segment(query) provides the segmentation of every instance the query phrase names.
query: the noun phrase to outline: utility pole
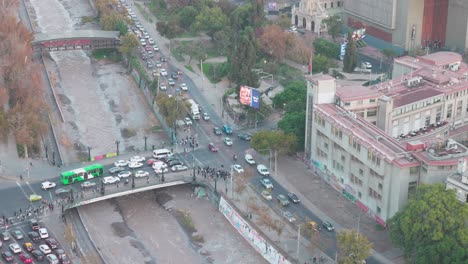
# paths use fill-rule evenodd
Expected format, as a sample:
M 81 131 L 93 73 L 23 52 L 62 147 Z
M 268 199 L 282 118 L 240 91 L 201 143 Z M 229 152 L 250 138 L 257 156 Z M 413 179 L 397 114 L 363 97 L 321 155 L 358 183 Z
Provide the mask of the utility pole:
M 274 169 L 276 174 L 277 172 L 277 150 L 274 151 L 275 164 L 275 168 Z
M 233 167 L 231 166 L 230 174 L 230 178 L 231 192 L 231 196 L 232 200 L 234 198 L 233 195 Z
M 147 150 L 147 138 L 148 138 L 145 134 L 144 139 L 144 148 L 146 152 Z
M 301 226 L 300 224 L 298 228 L 297 243 L 297 253 L 296 251 L 297 257 L 298 262 L 299 260 L 300 244 L 301 229 Z
M 118 157 L 119 154 L 119 147 L 120 141 L 118 140 L 115 141 L 116 147 L 116 153 Z
M 91 161 L 91 157 L 90 150 L 91 152 L 91 147 L 88 147 L 88 157 L 89 161 Z

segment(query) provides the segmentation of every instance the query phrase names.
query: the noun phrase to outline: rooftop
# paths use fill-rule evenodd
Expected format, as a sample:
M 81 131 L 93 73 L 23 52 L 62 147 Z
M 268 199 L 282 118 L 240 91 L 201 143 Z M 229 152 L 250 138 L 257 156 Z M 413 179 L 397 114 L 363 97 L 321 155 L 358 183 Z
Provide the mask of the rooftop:
M 418 59 L 429 64 L 439 67 L 447 65 L 454 63 L 461 62 L 463 59 L 461 55 L 457 53 L 453 52 L 440 51 L 423 56 L 419 56 Z
M 334 125 L 338 127 L 346 134 L 353 135 L 355 141 L 375 152 L 378 156 L 403 167 L 410 166 L 415 166 L 419 164 L 419 162 L 406 157 L 405 154 L 406 150 L 395 140 L 383 131 L 372 125 L 359 116 L 354 115 L 334 104 L 316 104 L 314 107 L 315 111 Z
M 395 96 L 393 97 L 394 101 L 394 106 L 395 108 L 406 105 L 416 102 L 424 100 L 435 96 L 443 94 L 443 92 L 431 88 L 421 89 L 414 89 L 409 88 L 405 92 L 399 93 Z
M 40 33 L 34 34 L 34 39 L 33 43 L 36 42 L 52 41 L 56 40 L 67 39 L 92 38 L 91 39 L 95 38 L 100 39 L 114 39 L 119 37 L 120 33 L 119 31 L 115 31 L 93 30 L 76 30 L 74 31 L 68 31 L 56 33 Z
M 319 73 L 320 74 L 310 75 L 306 75 L 306 79 L 309 81 L 314 82 L 316 85 L 318 81 L 333 80 L 335 80 L 335 78 L 327 74 Z
M 363 100 L 364 99 L 377 98 L 383 95 L 384 94 L 380 92 L 376 89 L 372 87 L 366 86 L 357 85 L 353 85 L 351 86 L 338 86 L 336 89 L 336 95 L 343 101 Z

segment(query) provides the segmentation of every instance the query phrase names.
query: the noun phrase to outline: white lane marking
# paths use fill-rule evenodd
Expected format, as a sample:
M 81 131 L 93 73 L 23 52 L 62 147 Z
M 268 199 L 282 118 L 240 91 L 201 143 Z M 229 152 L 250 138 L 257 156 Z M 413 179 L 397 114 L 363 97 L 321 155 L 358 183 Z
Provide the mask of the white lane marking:
M 17 181 L 16 183 L 23 193 L 28 201 L 29 201 L 29 197 L 28 196 L 24 190 L 19 182 Z
M 33 194 L 34 192 L 35 194 L 35 192 L 30 185 L 29 181 L 26 181 L 26 184 Z

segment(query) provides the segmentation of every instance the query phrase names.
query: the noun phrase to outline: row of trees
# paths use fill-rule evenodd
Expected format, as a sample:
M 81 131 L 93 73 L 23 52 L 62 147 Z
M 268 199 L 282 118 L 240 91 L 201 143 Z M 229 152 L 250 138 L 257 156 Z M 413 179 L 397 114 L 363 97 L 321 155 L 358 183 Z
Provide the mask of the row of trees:
M 47 130 L 47 125 L 43 117 L 48 111 L 44 98 L 42 89 L 43 85 L 40 67 L 31 61 L 32 57 L 31 42 L 33 38 L 32 34 L 22 23 L 17 21 L 16 14 L 18 10 L 18 0 L 0 1 L 0 51 L 0 100 L 0 135 L 4 140 L 10 131 L 14 134 L 17 144 L 21 146 L 24 152 L 24 155 L 27 159 L 30 147 L 39 146 L 41 137 Z

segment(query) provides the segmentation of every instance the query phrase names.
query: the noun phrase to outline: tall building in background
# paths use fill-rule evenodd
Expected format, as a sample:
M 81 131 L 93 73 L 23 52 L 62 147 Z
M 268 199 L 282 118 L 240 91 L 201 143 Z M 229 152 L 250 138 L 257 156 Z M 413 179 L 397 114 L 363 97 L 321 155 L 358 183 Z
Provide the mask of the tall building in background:
M 436 49 L 446 47 L 447 49 L 464 53 L 468 48 L 467 34 L 468 24 L 468 1 L 462 0 L 348 0 L 344 2 L 344 17 L 346 25 L 355 29 L 365 28 L 368 39 L 365 41 L 370 44 L 382 48 L 393 46 L 396 50 L 407 51 L 421 47 L 430 47 Z

